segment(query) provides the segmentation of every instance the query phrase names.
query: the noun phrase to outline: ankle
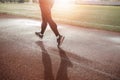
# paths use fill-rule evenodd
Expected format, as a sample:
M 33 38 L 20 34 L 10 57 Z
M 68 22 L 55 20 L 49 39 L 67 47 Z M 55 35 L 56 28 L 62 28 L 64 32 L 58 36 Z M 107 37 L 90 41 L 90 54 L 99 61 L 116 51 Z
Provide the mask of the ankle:
M 57 35 L 56 38 L 59 39 L 59 37 L 62 35 Z
M 40 31 L 40 35 L 42 35 L 43 37 L 43 35 Z

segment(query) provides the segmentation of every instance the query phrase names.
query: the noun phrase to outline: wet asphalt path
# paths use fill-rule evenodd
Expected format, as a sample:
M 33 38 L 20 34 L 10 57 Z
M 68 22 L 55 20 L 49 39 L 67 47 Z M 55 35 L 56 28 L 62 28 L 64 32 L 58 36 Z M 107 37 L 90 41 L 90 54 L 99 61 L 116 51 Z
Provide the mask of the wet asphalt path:
M 61 48 L 62 49 L 58 49 L 56 45 L 56 40 L 55 36 L 49 27 L 47 29 L 44 37 L 43 40 L 42 40 L 36 36 L 35 36 L 34 32 L 39 30 L 41 22 L 37 20 L 28 19 L 24 18 L 20 18 L 8 16 L 0 16 L 0 80 L 120 80 L 120 33 L 105 31 L 92 29 L 88 29 L 80 28 L 68 25 L 64 25 L 58 24 L 59 26 L 58 27 L 61 34 L 65 35 L 65 40 Z

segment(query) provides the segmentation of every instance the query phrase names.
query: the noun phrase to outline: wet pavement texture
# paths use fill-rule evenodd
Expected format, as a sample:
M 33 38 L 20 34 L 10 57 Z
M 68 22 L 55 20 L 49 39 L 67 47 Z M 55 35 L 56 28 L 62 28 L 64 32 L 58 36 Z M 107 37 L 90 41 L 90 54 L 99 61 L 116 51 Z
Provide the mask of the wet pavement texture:
M 0 80 L 120 80 L 120 33 L 107 31 L 92 29 L 82 28 L 68 25 L 58 24 L 58 28 L 61 34 L 65 35 L 65 40 L 62 45 L 61 48 L 57 48 L 56 38 L 55 36 L 49 27 L 49 25 L 47 29 L 42 40 L 35 35 L 35 31 L 40 31 L 40 27 L 41 21 L 37 20 L 16 17 L 12 16 L 7 17 L 4 15 L 5 16 L 0 16 Z

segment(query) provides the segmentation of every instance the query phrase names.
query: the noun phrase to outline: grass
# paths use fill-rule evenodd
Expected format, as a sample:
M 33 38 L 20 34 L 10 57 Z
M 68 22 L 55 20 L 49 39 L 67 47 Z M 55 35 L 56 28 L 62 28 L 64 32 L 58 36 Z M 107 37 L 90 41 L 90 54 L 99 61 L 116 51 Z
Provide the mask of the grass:
M 58 22 L 64 23 L 72 25 L 74 25 L 82 27 L 94 28 L 106 30 L 115 31 L 120 32 L 120 7 L 118 6 L 105 6 L 89 5 L 73 5 L 69 8 L 66 8 L 66 9 L 62 7 L 61 8 L 56 7 L 56 5 L 55 5 L 52 10 L 52 14 L 54 19 Z M 6 4 L 0 4 L 0 13 L 6 13 L 10 14 L 21 15 L 34 18 L 41 18 L 40 16 L 40 12 L 39 5 L 37 4 L 12 4 L 8 3 Z

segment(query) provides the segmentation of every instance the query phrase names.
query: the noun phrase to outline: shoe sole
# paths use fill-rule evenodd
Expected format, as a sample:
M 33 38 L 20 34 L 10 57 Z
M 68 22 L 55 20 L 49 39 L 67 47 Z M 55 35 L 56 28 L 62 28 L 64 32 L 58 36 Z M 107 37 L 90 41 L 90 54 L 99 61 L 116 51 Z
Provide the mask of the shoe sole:
M 60 44 L 57 46 L 60 47 L 61 46 L 65 38 L 66 37 L 62 37 L 61 41 L 60 39 Z

